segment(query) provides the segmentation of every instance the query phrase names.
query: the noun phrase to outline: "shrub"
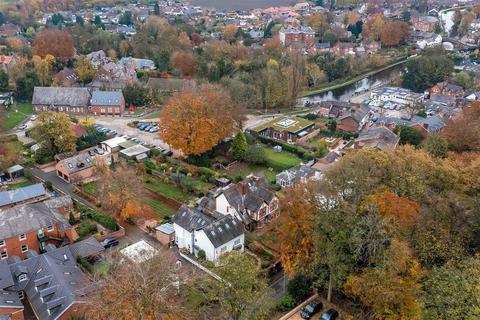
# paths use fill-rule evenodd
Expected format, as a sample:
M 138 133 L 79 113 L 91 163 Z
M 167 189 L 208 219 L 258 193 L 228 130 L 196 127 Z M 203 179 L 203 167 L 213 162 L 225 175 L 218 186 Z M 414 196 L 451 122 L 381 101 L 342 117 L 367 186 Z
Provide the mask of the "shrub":
M 296 302 L 300 302 L 304 300 L 312 293 L 311 286 L 311 279 L 310 279 L 306 276 L 302 274 L 298 274 L 288 283 L 287 288 L 288 295 L 290 295 Z
M 267 160 L 266 152 L 265 151 L 262 147 L 254 145 L 249 147 L 245 155 L 245 161 L 254 164 L 262 165 L 266 164 Z
M 159 150 L 155 148 L 156 149 L 152 149 L 151 152 L 152 157 L 157 157 L 161 155 L 161 154 L 160 150 Z
M 281 186 L 275 183 L 271 185 L 272 189 L 275 191 L 279 191 L 281 190 Z
M 295 300 L 292 296 L 288 295 L 285 296 L 284 296 L 277 302 L 277 306 L 276 307 L 278 311 L 283 312 L 288 311 L 292 309 L 296 306 L 296 302 Z
M 80 256 L 77 256 L 76 259 L 77 263 L 81 265 L 87 272 L 92 273 L 93 271 L 93 267 L 92 265 L 87 259 Z
M 118 226 L 114 218 L 111 217 L 107 215 L 94 210 L 92 210 L 91 217 L 93 220 L 97 222 L 104 227 L 110 230 L 114 231 L 118 230 Z
M 77 228 L 77 232 L 80 237 L 84 237 L 84 236 L 88 235 L 97 231 L 97 225 L 94 223 L 89 221 L 85 221 Z
M 195 182 L 193 178 L 192 177 L 184 176 L 180 179 L 180 185 L 183 190 L 189 192 L 191 192 L 195 191 Z
M 205 251 L 201 249 L 201 250 L 198 251 L 198 258 L 201 260 L 206 260 L 206 255 Z
M 73 225 L 77 223 L 78 221 L 75 217 L 72 212 L 70 212 L 69 217 L 69 221 L 70 225 Z
M 211 169 L 204 167 L 200 167 L 199 169 L 198 167 L 198 172 L 201 176 L 205 176 L 208 181 L 211 178 L 216 176 L 217 174 L 217 172 Z
M 44 182 L 44 184 L 46 188 L 47 189 L 51 191 L 53 190 L 53 186 L 51 181 L 47 180 Z
M 156 166 L 155 165 L 151 160 L 147 159 L 142 162 L 145 164 L 145 165 L 148 171 L 149 169 L 150 171 L 156 169 Z

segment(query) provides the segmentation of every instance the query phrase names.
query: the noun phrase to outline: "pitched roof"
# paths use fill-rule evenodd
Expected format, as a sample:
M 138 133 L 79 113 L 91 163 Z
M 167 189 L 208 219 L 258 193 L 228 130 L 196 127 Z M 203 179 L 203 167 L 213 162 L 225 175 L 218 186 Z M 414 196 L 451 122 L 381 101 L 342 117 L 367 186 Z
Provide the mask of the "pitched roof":
M 46 195 L 46 191 L 42 183 L 32 185 L 28 186 L 14 190 L 4 191 L 0 192 L 0 207 L 24 201 L 38 197 Z
M 110 106 L 116 106 L 120 105 L 123 95 L 121 91 L 94 91 L 92 95 L 91 101 L 91 105 Z
M 71 227 L 68 221 L 58 210 L 49 208 L 45 204 L 40 202 L 41 203 L 36 203 L 23 205 L 4 210 L 0 216 L 0 239 L 6 239 L 43 228 L 43 227 L 56 225 L 58 224 L 61 230 L 65 230 Z
M 387 151 L 394 149 L 397 145 L 400 138 L 387 127 L 382 126 L 380 127 L 369 128 L 369 130 L 361 133 L 355 141 L 358 145 L 364 148 L 376 148 Z
M 244 229 L 242 224 L 234 217 L 230 215 L 226 215 L 221 219 L 214 222 L 208 225 L 202 229 L 207 237 L 213 245 L 216 248 L 220 247 L 226 243 L 238 237 L 244 233 Z
M 73 201 L 71 197 L 67 195 L 66 196 L 54 197 L 42 202 L 50 209 L 58 209 L 64 207 L 71 206 L 73 205 Z
M 213 218 L 193 209 L 190 208 L 183 204 L 178 210 L 172 220 L 172 222 L 178 225 L 184 229 L 188 231 L 196 230 L 197 229 L 202 228 L 209 224 L 215 220 Z
M 89 91 L 85 88 L 63 87 L 35 87 L 32 100 L 32 105 L 45 105 L 79 107 L 87 107 L 89 103 L 90 97 Z
M 301 164 L 287 170 L 285 170 L 279 173 L 276 177 L 287 181 L 294 182 L 299 182 L 303 179 L 308 179 L 314 176 L 318 171 L 309 166 Z
M 252 131 L 256 132 L 260 132 L 268 128 L 272 128 L 278 131 L 286 131 L 292 133 L 297 133 L 306 129 L 314 125 L 312 121 L 302 118 L 294 116 L 282 116 L 251 129 Z
M 70 245 L 70 250 L 75 258 L 79 256 L 82 257 L 87 257 L 92 256 L 98 254 L 103 251 L 104 251 L 104 246 L 93 237 L 90 237 L 84 240 Z
M 93 161 L 91 157 L 88 153 L 81 153 L 79 154 L 74 156 L 66 159 L 64 159 L 59 162 L 70 174 L 81 171 L 94 166 Z

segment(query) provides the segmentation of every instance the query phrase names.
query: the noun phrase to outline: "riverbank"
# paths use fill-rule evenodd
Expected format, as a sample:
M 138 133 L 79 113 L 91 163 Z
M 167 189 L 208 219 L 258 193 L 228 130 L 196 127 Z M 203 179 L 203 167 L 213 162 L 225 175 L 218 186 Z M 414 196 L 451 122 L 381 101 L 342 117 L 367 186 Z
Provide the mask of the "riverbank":
M 374 75 L 394 67 L 402 64 L 408 61 L 410 57 L 406 56 L 398 60 L 379 69 L 373 70 L 361 75 L 351 78 L 341 79 L 339 83 L 334 83 L 336 82 L 329 83 L 322 87 L 314 88 L 316 89 L 305 91 L 307 92 L 302 93 L 301 97 L 307 97 L 317 95 L 341 88 L 347 86 L 351 85 L 363 79 Z

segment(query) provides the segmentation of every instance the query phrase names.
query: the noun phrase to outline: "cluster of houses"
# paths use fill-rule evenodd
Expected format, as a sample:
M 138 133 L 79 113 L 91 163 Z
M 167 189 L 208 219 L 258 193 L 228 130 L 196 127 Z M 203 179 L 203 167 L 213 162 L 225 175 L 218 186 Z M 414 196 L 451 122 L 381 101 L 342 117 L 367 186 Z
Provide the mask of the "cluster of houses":
M 77 264 L 78 257 L 89 258 L 99 255 L 104 249 L 103 245 L 93 237 L 78 242 L 78 235 L 69 222 L 68 217 L 73 210 L 73 202 L 69 196 L 57 196 L 50 194 L 41 183 L 13 190 L 0 192 L 0 290 L 1 294 L 0 305 L 0 318 L 11 319 L 22 319 L 34 316 L 39 319 L 68 319 L 78 314 L 82 314 L 85 309 L 88 294 L 94 290 L 94 286 L 90 279 Z

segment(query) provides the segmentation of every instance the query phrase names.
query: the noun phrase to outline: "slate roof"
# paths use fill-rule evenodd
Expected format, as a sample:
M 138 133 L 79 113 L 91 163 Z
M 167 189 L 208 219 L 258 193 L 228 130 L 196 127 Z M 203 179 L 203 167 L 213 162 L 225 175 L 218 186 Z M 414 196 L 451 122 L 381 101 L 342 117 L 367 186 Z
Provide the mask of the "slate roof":
M 96 255 L 104 251 L 104 246 L 93 237 L 90 237 L 82 241 L 69 245 L 72 255 L 76 258 L 77 256 L 86 257 Z
M 8 264 L 7 259 L 5 259 L 0 261 L 0 290 L 13 286 L 14 284 L 13 278 L 9 275 L 10 273 L 10 269 Z
M 65 246 L 45 253 L 10 265 L 10 274 L 13 278 L 15 285 L 15 289 L 18 291 L 24 290 L 27 298 L 39 319 L 57 319 L 75 302 L 84 302 L 84 296 L 91 290 L 90 283 L 87 277 L 76 264 L 76 261 L 70 250 L 69 246 Z M 19 272 L 26 274 L 28 280 L 20 281 L 18 278 Z
M 59 163 L 63 165 L 63 166 L 70 174 L 78 172 L 94 166 L 93 160 L 92 160 L 91 156 L 87 153 L 82 153 L 77 155 L 60 161 Z
M 121 91 L 94 91 L 92 95 L 91 101 L 91 105 L 94 106 L 119 106 L 123 97 L 123 95 Z
M 220 247 L 226 243 L 240 236 L 244 233 L 244 229 L 242 224 L 234 217 L 230 215 L 223 216 L 223 218 L 212 223 L 202 229 L 207 237 L 213 245 L 216 248 Z
M 4 191 L 0 192 L 0 207 L 13 204 L 46 195 L 46 191 L 42 183 L 39 183 L 14 190 Z
M 418 117 L 418 119 L 417 123 L 423 127 L 430 133 L 439 131 L 445 127 L 446 123 L 443 119 L 437 116 L 433 116 L 431 117 L 424 118 Z
M 312 168 L 312 167 L 300 164 L 292 168 L 283 171 L 278 174 L 277 173 L 276 179 L 278 180 L 279 179 L 287 181 L 293 183 L 297 183 L 302 181 L 302 179 L 308 179 L 314 176 L 317 172 L 318 171 Z
M 178 210 L 172 220 L 172 222 L 178 225 L 184 229 L 190 231 L 202 228 L 209 224 L 215 220 L 213 218 L 193 209 L 190 208 L 183 204 Z
M 35 87 L 32 100 L 33 105 L 61 106 L 80 107 L 87 107 L 89 103 L 90 99 L 90 95 L 89 91 L 85 88 L 63 87 Z
M 43 202 L 47 208 L 52 209 L 58 209 L 64 207 L 69 207 L 73 205 L 73 202 L 71 197 L 67 195 L 66 196 L 54 197 L 51 198 Z
M 39 203 L 28 204 L 14 207 L 9 209 L 3 210 L 0 216 L 0 239 L 7 239 L 18 235 L 22 233 L 26 233 L 37 230 L 44 227 L 52 225 L 58 225 L 61 230 L 65 230 L 71 227 L 67 219 L 59 212 L 55 209 L 50 209 L 43 203 L 39 202 Z
M 0 308 L 13 308 L 24 309 L 24 306 L 19 298 L 18 293 L 13 291 L 0 290 Z M 7 317 L 3 319 L 12 319 L 9 317 Z M 0 316 L 0 320 L 2 319 Z
M 386 151 L 394 149 L 397 145 L 400 138 L 394 133 L 385 126 L 369 128 L 369 130 L 361 133 L 355 141 L 356 144 L 363 148 L 377 148 Z

